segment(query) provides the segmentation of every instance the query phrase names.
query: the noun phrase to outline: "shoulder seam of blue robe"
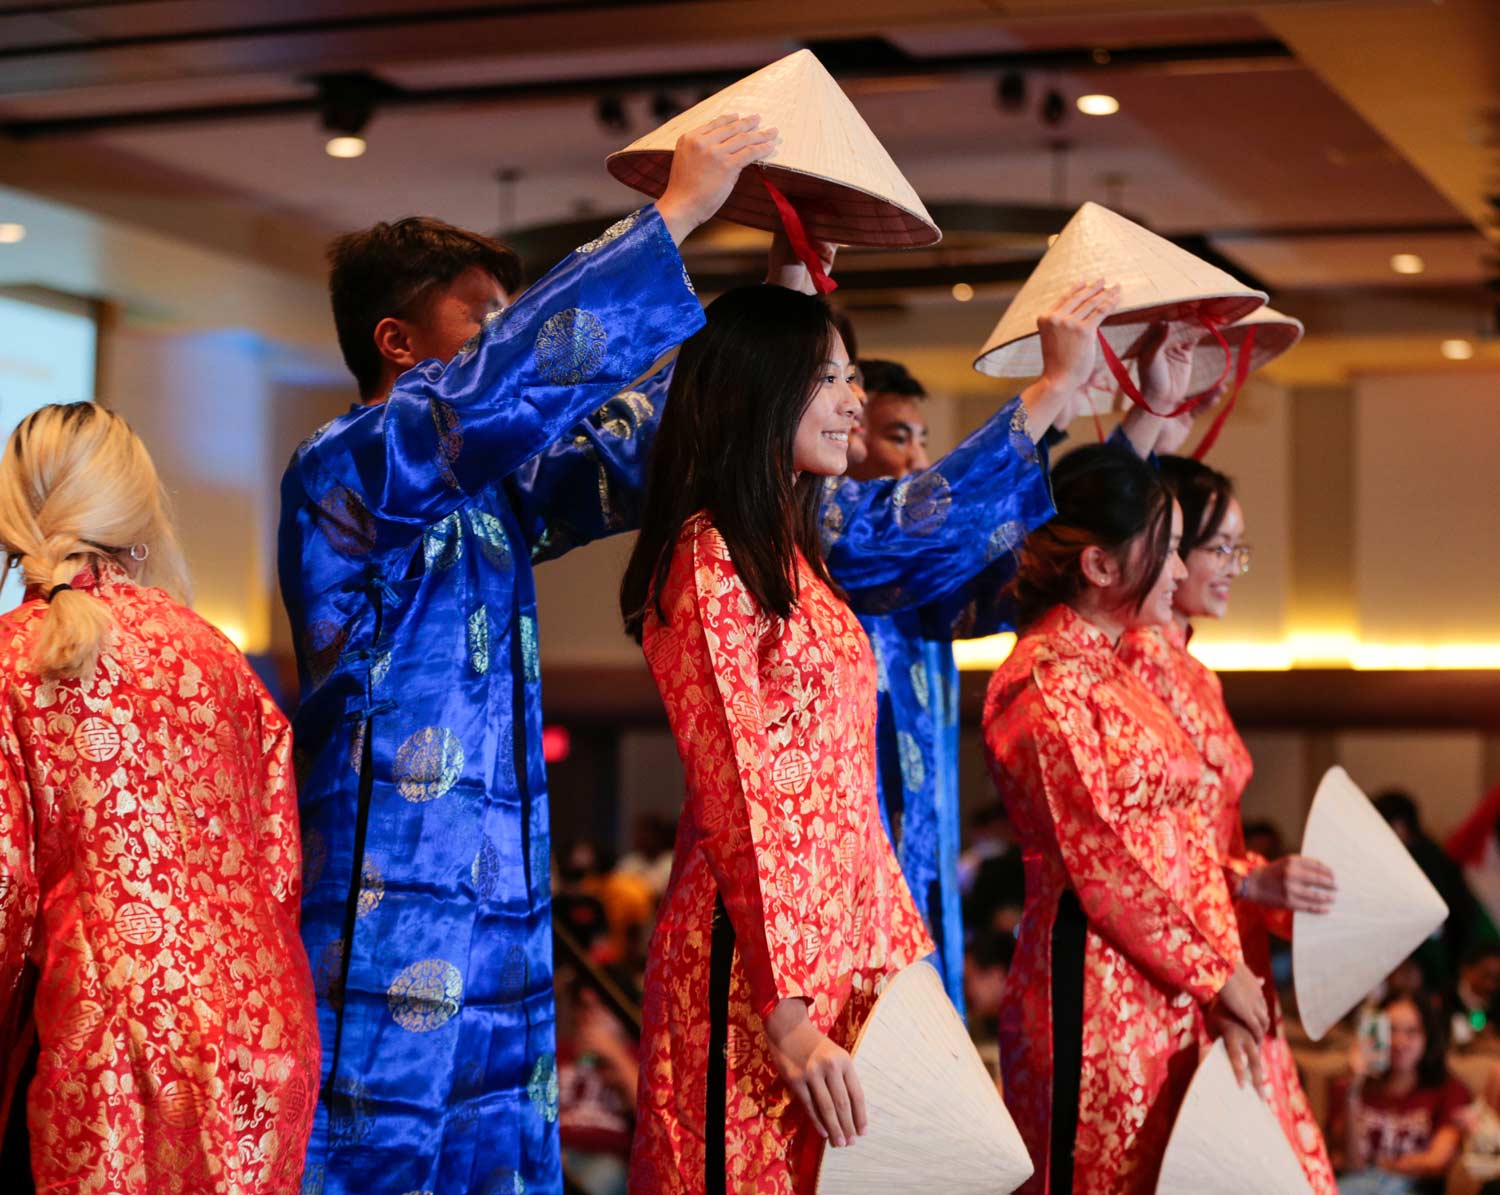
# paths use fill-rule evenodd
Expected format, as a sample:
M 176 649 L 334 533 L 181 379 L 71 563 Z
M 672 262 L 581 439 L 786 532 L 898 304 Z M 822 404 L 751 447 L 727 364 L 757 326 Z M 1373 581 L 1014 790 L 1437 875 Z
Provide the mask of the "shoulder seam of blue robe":
M 404 375 L 382 407 L 358 407 L 304 441 L 283 479 L 280 558 L 284 597 L 292 619 L 304 698 L 296 717 L 304 845 L 304 938 L 314 970 L 325 1066 L 303 1191 L 308 1195 L 442 1191 L 487 1195 L 560 1195 L 551 966 L 548 812 L 541 746 L 540 669 L 532 562 L 632 525 L 660 404 L 622 392 L 704 322 L 679 254 L 654 208 L 645 208 L 580 249 L 526 292 L 447 366 L 430 361 Z

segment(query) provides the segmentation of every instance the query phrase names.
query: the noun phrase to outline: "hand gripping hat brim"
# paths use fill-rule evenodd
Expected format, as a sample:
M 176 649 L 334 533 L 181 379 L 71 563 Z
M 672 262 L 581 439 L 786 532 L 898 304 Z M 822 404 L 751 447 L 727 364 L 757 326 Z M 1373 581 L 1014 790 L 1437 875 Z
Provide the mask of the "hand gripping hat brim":
M 853 1049 L 854 1063 L 867 1104 L 868 1129 L 848 1147 L 824 1149 L 817 1187 L 818 1195 L 905 1195 L 913 1191 L 932 1191 L 952 1195 L 1004 1195 L 1015 1190 L 1033 1173 L 1032 1161 L 995 1085 L 931 964 L 920 962 L 897 974 L 879 997 Z
M 1155 1195 L 1313 1195 L 1298 1157 L 1268 1105 L 1250 1086 L 1240 1087 L 1235 1079 L 1223 1041 L 1218 1041 L 1201 1061 L 1177 1114 L 1160 1169 Z

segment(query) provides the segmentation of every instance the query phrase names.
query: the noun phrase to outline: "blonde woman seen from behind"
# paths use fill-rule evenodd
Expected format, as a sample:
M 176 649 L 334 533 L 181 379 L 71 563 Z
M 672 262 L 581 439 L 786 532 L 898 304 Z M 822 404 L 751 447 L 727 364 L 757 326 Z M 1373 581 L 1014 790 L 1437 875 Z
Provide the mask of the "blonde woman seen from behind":
M 26 1099 L 34 1176 L 39 1190 L 86 1190 L 114 1195 L 294 1193 L 299 1186 L 320 1064 L 312 984 L 297 928 L 301 859 L 288 725 L 238 651 L 214 628 L 185 608 L 185 573 L 151 457 L 123 420 L 100 406 L 85 403 L 41 408 L 15 429 L 0 461 L 0 546 L 26 583 L 26 601 L 0 619 L 0 1044 L 11 1077 L 34 1022 L 40 1057 L 29 1090 L 0 1092 L 0 1114 L 14 1097 Z

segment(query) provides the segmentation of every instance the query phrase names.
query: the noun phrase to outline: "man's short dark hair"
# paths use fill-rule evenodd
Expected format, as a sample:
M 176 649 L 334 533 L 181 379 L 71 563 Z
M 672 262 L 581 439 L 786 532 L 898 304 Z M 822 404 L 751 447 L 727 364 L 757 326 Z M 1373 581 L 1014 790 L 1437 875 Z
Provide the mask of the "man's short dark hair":
M 924 399 L 928 396 L 925 388 L 912 376 L 905 366 L 893 361 L 878 359 L 868 359 L 860 361 L 864 390 L 871 399 L 878 395 L 914 399 Z
M 337 237 L 328 247 L 330 298 L 341 351 L 363 397 L 370 398 L 379 393 L 384 361 L 372 338 L 376 327 L 385 317 L 415 317 L 436 289 L 447 285 L 475 266 L 493 276 L 508 294 L 514 295 L 522 283 L 521 261 L 514 251 L 494 239 L 427 217 L 410 217 Z
M 1416 833 L 1420 830 L 1420 817 L 1418 807 L 1412 796 L 1404 790 L 1396 789 L 1389 789 L 1377 795 L 1372 802 L 1383 818 L 1390 824 L 1404 824 L 1411 832 Z

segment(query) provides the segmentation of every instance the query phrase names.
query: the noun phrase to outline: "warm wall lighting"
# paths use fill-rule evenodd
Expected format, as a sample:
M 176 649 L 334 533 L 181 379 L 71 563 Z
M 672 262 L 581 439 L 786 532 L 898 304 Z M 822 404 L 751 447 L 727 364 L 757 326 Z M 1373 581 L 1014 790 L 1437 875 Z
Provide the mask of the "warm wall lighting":
M 960 282 L 953 285 L 951 292 L 952 296 L 956 301 L 963 302 L 969 302 L 974 296 L 974 290 L 971 285 L 963 282 Z
M 8 222 L 0 224 L 0 244 L 12 244 L 17 243 L 24 239 L 26 232 L 25 226 L 19 223 Z
M 1391 267 L 1396 273 L 1406 275 L 1417 275 L 1423 273 L 1425 269 L 1425 262 L 1419 255 L 1407 253 L 1400 253 L 1392 256 L 1390 260 Z
M 1449 642 L 1430 644 L 1364 642 L 1352 634 L 1333 632 L 1325 633 L 1294 633 L 1281 640 L 1208 642 L 1200 639 L 1193 641 L 1192 653 L 1209 667 L 1222 672 L 1255 671 L 1286 671 L 1302 668 L 1350 669 L 1364 671 L 1500 670 L 1500 642 Z M 1002 664 L 1015 645 L 1015 635 L 1003 634 L 981 639 L 954 642 L 954 654 L 961 671 L 990 671 Z
M 1081 95 L 1075 103 L 1079 111 L 1086 115 L 1095 116 L 1105 116 L 1117 113 L 1120 107 L 1118 100 L 1113 96 L 1102 94 Z
M 1471 359 L 1474 355 L 1475 351 L 1473 343 L 1465 338 L 1445 339 L 1441 344 L 1440 350 L 1444 358 L 1454 361 L 1462 361 Z
M 330 157 L 349 159 L 360 157 L 366 152 L 367 144 L 362 137 L 354 136 L 336 136 L 329 139 L 325 146 L 325 151 Z

